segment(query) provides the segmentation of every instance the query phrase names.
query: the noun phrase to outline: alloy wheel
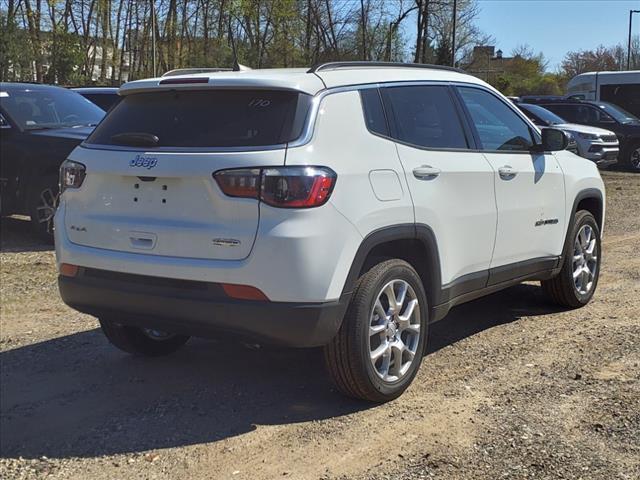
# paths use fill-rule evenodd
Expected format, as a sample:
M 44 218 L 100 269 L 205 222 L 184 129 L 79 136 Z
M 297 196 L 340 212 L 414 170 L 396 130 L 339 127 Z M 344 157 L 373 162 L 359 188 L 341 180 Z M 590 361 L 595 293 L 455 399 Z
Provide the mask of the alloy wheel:
M 573 275 L 574 285 L 578 293 L 582 295 L 588 294 L 593 287 L 597 272 L 598 264 L 598 249 L 596 235 L 593 229 L 590 225 L 583 225 L 578 232 L 574 241 L 573 264 Z
M 377 374 L 383 381 L 391 383 L 400 380 L 409 370 L 417 355 L 417 350 L 420 339 L 420 306 L 415 292 L 409 283 L 403 280 L 396 279 L 389 282 L 382 288 L 378 295 L 370 316 L 369 327 L 369 346 L 370 360 Z
M 633 169 L 638 170 L 640 170 L 640 147 L 633 151 L 630 158 L 630 162 Z
M 142 329 L 143 333 L 152 340 L 161 341 L 167 340 L 173 338 L 175 334 L 155 329 L 146 328 Z
M 42 225 L 42 230 L 48 234 L 53 234 L 53 220 L 57 206 L 58 197 L 51 188 L 47 188 L 40 193 L 40 198 L 37 206 L 36 207 L 36 217 L 37 223 Z

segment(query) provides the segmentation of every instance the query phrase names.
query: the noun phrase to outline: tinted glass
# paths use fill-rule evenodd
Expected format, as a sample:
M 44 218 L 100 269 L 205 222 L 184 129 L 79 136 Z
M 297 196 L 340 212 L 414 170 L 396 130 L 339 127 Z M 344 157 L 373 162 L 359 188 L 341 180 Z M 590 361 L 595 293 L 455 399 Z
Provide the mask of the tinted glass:
M 462 87 L 459 90 L 477 131 L 483 150 L 500 151 L 528 151 L 533 144 L 529 126 L 506 104 L 490 93 L 479 89 Z
M 309 96 L 295 92 L 258 90 L 228 90 L 180 91 L 173 90 L 126 95 L 112 110 L 89 138 L 88 143 L 106 145 L 115 144 L 113 136 L 129 133 L 151 134 L 158 137 L 157 147 L 237 147 L 278 145 L 299 137 L 309 104 Z
M 94 104 L 77 93 L 63 88 L 53 87 L 39 87 L 31 88 L 25 86 L 3 88 L 0 103 L 14 122 L 22 128 L 29 130 L 68 127 L 97 124 L 103 117 L 105 112 Z
M 625 110 L 619 106 L 609 103 L 599 103 L 598 107 L 601 113 L 604 112 L 612 117 L 621 123 L 638 123 L 638 118 L 631 113 Z
M 119 101 L 120 97 L 116 94 L 99 94 L 84 93 L 80 94 L 102 109 L 107 111 L 115 104 Z
M 382 93 L 386 112 L 393 118 L 393 124 L 392 135 L 399 140 L 417 146 L 433 148 L 452 148 L 463 149 L 468 147 L 460 120 L 447 86 L 408 86 L 383 88 Z
M 361 90 L 360 92 L 365 120 L 367 127 L 371 132 L 382 135 L 388 136 L 389 134 L 382 103 L 378 89 L 373 88 Z
M 603 111 L 594 106 L 587 104 L 551 104 L 543 106 L 561 116 L 572 123 L 587 125 L 598 125 L 604 123 L 615 123 L 612 117 Z
M 626 84 L 622 85 L 602 85 L 600 89 L 600 99 L 604 101 L 611 102 L 623 108 L 637 117 L 640 117 L 640 84 Z
M 537 105 L 523 104 L 518 105 L 518 106 L 528 118 L 532 119 L 537 125 L 542 125 L 547 126 L 551 125 L 567 123 L 565 120 L 547 109 Z

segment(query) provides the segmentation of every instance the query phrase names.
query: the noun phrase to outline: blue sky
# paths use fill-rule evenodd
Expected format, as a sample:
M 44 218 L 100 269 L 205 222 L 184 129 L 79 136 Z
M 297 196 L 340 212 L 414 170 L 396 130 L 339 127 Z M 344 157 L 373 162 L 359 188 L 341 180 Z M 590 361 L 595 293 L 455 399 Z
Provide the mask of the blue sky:
M 601 44 L 608 46 L 620 43 L 627 44 L 629 10 L 640 10 L 640 0 L 478 0 L 481 11 L 477 22 L 482 31 L 496 38 L 496 47 L 502 49 L 507 56 L 515 46 L 522 44 L 529 44 L 535 52 L 542 52 L 549 61 L 549 70 L 554 71 L 568 51 L 594 48 Z M 633 14 L 633 34 L 640 34 L 640 14 Z

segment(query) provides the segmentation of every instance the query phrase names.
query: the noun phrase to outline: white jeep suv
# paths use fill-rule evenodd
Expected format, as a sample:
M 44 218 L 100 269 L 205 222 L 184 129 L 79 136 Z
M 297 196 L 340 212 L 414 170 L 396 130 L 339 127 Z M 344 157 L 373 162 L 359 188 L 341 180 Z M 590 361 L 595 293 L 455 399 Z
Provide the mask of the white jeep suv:
M 543 134 L 499 92 L 476 78 L 446 67 L 337 61 L 306 69 L 215 72 L 129 82 L 119 90 L 122 98 L 83 144 L 74 150 L 61 169 L 62 193 L 55 230 L 60 292 L 67 305 L 97 317 L 108 340 L 126 352 L 159 356 L 179 349 L 191 335 L 215 337 L 226 331 L 295 347 L 324 346 L 327 366 L 339 389 L 350 396 L 380 402 L 399 396 L 416 376 L 426 344 L 428 324 L 444 317 L 451 307 L 526 280 L 539 280 L 554 301 L 568 307 L 581 307 L 592 298 L 598 281 L 604 211 L 604 187 L 595 164 L 564 150 L 568 138 L 560 130 L 546 129 Z

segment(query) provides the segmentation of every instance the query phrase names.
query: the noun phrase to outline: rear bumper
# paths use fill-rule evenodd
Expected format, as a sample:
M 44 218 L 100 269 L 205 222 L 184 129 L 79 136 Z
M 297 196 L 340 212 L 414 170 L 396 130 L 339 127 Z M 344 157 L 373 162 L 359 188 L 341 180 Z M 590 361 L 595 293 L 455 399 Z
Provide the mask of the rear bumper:
M 318 303 L 299 303 L 238 300 L 225 296 L 219 284 L 158 278 L 82 268 L 76 278 L 58 276 L 59 291 L 64 302 L 78 311 L 99 317 L 106 317 L 125 325 L 155 328 L 181 334 L 206 337 L 218 337 L 226 331 L 246 336 L 270 343 L 294 347 L 311 347 L 325 345 L 335 336 L 341 324 L 350 296 L 345 295 L 337 301 Z

